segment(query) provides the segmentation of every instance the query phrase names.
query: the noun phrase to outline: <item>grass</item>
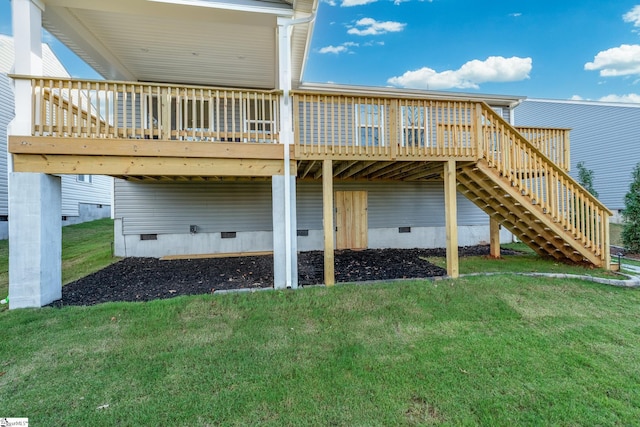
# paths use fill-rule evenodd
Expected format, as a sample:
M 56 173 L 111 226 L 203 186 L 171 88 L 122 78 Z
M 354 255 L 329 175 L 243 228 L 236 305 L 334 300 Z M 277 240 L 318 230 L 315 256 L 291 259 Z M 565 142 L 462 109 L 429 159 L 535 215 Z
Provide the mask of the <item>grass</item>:
M 62 282 L 65 284 L 97 271 L 119 259 L 112 256 L 113 250 L 112 246 L 113 238 L 113 219 L 102 219 L 86 223 L 62 227 Z M 0 240 L 0 300 L 8 295 L 8 267 L 9 247 L 8 240 Z M 0 306 L 0 310 L 5 309 L 7 306 Z
M 498 276 L 474 276 L 457 280 L 415 281 L 282 291 L 186 297 L 142 303 L 112 303 L 91 307 L 0 311 L 0 388 L 1 416 L 28 417 L 34 425 L 275 425 L 634 425 L 640 417 L 640 328 L 639 324 L 640 292 L 571 280 L 532 278 L 506 274 Z M 112 221 L 101 221 L 63 228 L 63 279 L 65 283 L 115 261 L 111 256 Z M 478 257 L 461 259 L 462 273 L 485 271 L 538 271 L 606 275 L 610 273 L 553 263 L 529 253 L 496 261 Z M 6 292 L 6 242 L 0 242 L 0 292 Z M 507 246 L 527 251 L 523 245 Z
M 640 292 L 575 281 L 505 275 L 497 277 L 473 277 L 456 280 L 418 281 L 328 288 L 187 297 L 143 303 L 112 303 L 91 307 L 68 307 L 61 309 L 20 310 L 0 313 L 0 398 L 3 416 L 25 416 L 35 425 L 176 425 L 180 426 L 245 425 L 635 425 L 640 417 L 640 338 Z
M 548 273 L 559 273 L 594 276 L 608 278 L 621 278 L 614 273 L 589 267 L 577 265 L 567 265 L 563 263 L 539 257 L 535 252 L 523 243 L 515 243 L 513 244 L 502 245 L 503 248 L 519 251 L 523 255 L 505 255 L 498 259 L 490 259 L 484 256 L 465 257 L 460 259 L 459 268 L 461 274 L 490 273 L 537 273 L 541 272 Z M 446 258 L 442 257 L 427 257 L 425 260 L 446 269 Z

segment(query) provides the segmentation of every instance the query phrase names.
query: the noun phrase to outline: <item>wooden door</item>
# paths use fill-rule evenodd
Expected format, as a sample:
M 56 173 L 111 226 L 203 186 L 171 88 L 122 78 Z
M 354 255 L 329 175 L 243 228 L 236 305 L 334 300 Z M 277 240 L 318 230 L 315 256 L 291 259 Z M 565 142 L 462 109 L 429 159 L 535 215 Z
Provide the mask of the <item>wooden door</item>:
M 366 249 L 368 246 L 368 219 L 367 210 L 368 200 L 366 191 L 335 191 L 336 218 L 336 249 Z

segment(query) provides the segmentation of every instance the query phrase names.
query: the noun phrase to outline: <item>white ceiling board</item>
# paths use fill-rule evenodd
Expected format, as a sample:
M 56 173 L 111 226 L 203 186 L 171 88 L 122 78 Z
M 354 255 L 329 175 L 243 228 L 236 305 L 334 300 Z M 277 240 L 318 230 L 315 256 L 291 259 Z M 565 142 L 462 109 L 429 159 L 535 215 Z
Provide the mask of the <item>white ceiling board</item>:
M 144 0 L 43 0 L 46 4 L 43 20 L 45 27 L 106 78 L 112 80 L 134 80 L 236 87 L 274 88 L 277 81 L 277 15 L 198 6 L 184 5 Z M 297 86 L 308 47 L 312 23 L 295 26 L 292 39 L 293 84 Z M 226 2 L 247 5 L 258 3 L 285 11 L 284 16 L 292 16 L 294 8 L 284 0 L 226 0 Z M 296 0 L 295 18 L 310 14 L 317 6 L 317 0 Z M 206 4 L 220 4 L 212 0 L 179 0 Z

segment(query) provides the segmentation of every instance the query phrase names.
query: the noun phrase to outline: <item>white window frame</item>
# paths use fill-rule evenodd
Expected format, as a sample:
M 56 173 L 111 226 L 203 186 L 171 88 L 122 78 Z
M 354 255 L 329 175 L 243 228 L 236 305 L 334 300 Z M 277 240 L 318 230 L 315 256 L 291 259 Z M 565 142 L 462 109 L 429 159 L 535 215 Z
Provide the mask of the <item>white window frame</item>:
M 380 104 L 364 104 L 358 103 L 354 105 L 354 114 L 355 136 L 356 146 L 370 146 L 374 147 L 378 146 L 382 147 L 386 146 L 386 121 L 385 106 Z M 363 130 L 370 130 L 371 133 L 365 131 L 365 139 L 362 133 Z M 378 133 L 376 142 L 376 132 Z

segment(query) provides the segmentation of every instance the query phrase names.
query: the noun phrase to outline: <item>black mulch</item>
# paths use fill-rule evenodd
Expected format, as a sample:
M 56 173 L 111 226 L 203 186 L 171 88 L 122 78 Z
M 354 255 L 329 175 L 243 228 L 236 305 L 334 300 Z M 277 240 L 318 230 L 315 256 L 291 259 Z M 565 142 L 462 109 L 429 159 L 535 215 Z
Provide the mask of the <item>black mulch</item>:
M 247 257 L 195 259 L 163 261 L 153 258 L 126 258 L 84 278 L 63 286 L 61 300 L 53 302 L 51 306 L 76 305 L 90 305 L 114 301 L 147 301 L 185 295 L 191 295 L 211 293 L 218 290 L 264 288 L 273 286 L 273 256 L 249 256 Z M 445 255 L 445 249 L 370 249 L 359 251 L 344 250 L 335 252 L 335 273 L 337 282 L 349 282 L 445 276 L 447 271 L 430 263 L 422 258 Z M 323 283 L 323 251 L 300 252 L 298 258 L 299 284 L 303 286 Z M 460 247 L 459 256 L 489 255 L 489 246 Z M 502 254 L 513 254 L 517 252 L 502 249 Z

